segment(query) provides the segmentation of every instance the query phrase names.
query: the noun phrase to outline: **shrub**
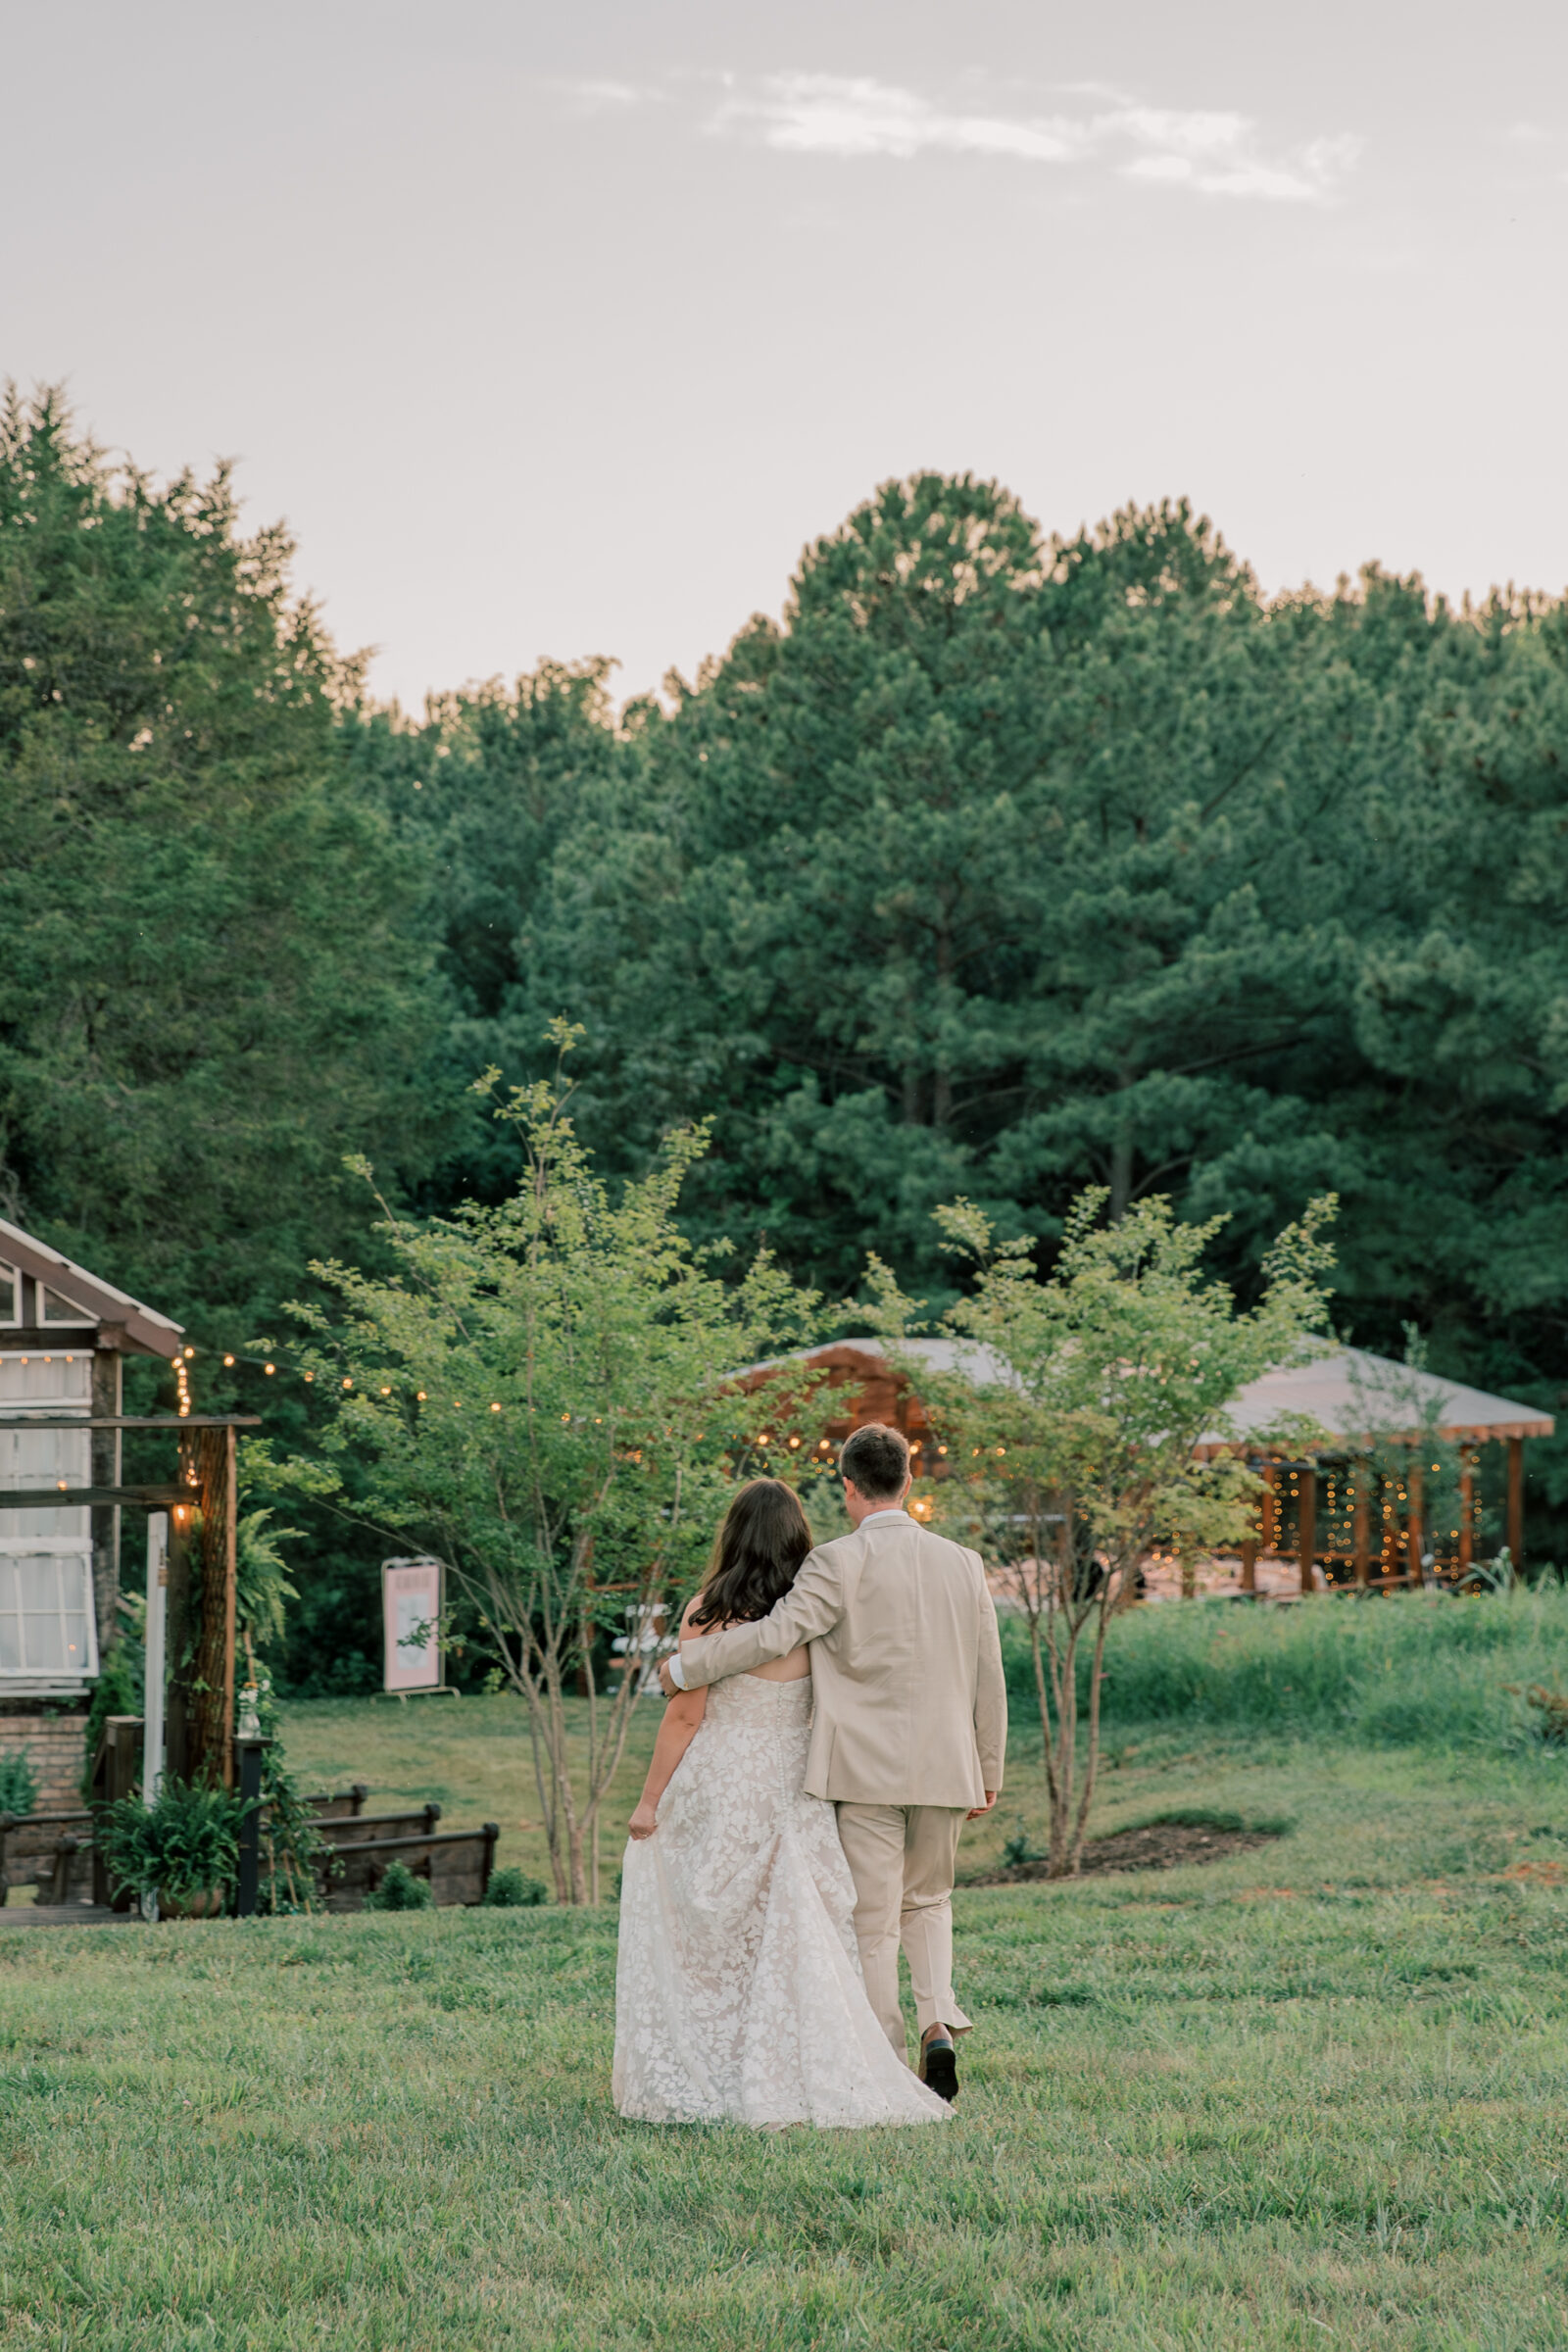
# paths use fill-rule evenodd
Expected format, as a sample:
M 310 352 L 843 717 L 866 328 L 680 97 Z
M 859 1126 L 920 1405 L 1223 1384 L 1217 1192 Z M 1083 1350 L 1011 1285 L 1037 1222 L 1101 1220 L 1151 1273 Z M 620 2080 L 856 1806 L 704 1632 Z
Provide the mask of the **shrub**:
M 223 1789 L 186 1784 L 166 1777 L 151 1808 L 135 1796 L 122 1799 L 99 1812 L 94 1834 L 116 1893 L 129 1887 L 141 1895 L 156 1890 L 181 1900 L 215 1888 L 231 1889 L 237 1869 L 241 1801 Z
M 36 1779 L 30 1767 L 30 1749 L 24 1748 L 0 1758 L 0 1813 L 9 1812 L 18 1816 L 25 1816 L 31 1813 L 36 1805 L 38 1789 Z
M 434 1895 L 428 1881 L 417 1877 L 400 1860 L 394 1860 L 388 1867 L 378 1887 L 367 1895 L 364 1906 L 367 1910 L 387 1911 L 408 1911 L 431 1907 Z
M 1537 1727 L 1541 1740 L 1547 1745 L 1568 1745 L 1568 1692 L 1533 1684 L 1524 1693 L 1528 1706 L 1538 1713 L 1541 1719 Z M 1510 1692 L 1517 1692 L 1518 1686 L 1506 1686 Z
M 523 1874 L 520 1869 L 514 1867 L 493 1872 L 481 1901 L 484 1905 L 492 1907 L 531 1907 L 545 1904 L 548 1899 L 548 1890 L 544 1884 Z

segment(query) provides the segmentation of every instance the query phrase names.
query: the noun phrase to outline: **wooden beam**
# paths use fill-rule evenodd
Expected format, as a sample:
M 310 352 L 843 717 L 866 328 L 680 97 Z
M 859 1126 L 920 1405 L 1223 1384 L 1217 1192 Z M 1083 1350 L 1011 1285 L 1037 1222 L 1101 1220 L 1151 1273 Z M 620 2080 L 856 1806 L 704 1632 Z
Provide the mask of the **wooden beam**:
M 90 1317 L 78 1325 L 55 1325 L 0 1326 L 0 1354 L 33 1357 L 87 1357 L 93 1353 L 99 1337 L 99 1328 Z
M 177 1434 L 193 1429 L 229 1427 L 240 1428 L 261 1427 L 263 1418 L 258 1415 L 162 1416 L 49 1416 L 32 1414 L 24 1410 L 0 1413 L 0 1428 L 15 1427 L 48 1430 L 91 1431 L 110 1430 L 160 1430 Z
M 1369 1459 L 1363 1456 L 1354 1461 L 1353 1556 L 1355 1581 L 1358 1588 L 1365 1589 L 1370 1583 L 1370 1538 L 1369 1486 L 1372 1476 L 1372 1467 Z
M 0 1515 L 10 1511 L 110 1506 L 162 1509 L 193 1500 L 188 1488 L 175 1485 L 123 1487 L 74 1486 L 58 1487 L 19 1490 L 0 1489 Z
M 1523 1438 L 1516 1436 L 1508 1438 L 1507 1476 L 1507 1515 L 1508 1546 L 1513 1566 L 1516 1572 L 1522 1563 L 1524 1543 L 1524 1484 Z
M 1298 1546 L 1299 1590 L 1305 1595 L 1315 1590 L 1313 1570 L 1316 1546 L 1316 1521 L 1317 1478 L 1315 1465 L 1307 1464 L 1300 1470 L 1298 1482 Z

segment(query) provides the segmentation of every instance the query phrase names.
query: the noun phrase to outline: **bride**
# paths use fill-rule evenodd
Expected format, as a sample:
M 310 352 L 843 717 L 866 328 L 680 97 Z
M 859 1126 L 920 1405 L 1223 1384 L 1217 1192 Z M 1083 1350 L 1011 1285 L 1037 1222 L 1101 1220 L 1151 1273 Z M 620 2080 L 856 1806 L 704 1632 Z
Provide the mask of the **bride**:
M 758 2127 L 853 2127 L 945 2121 L 952 2110 L 900 2061 L 866 1997 L 852 1923 L 855 1895 L 831 1805 L 803 1791 L 812 1705 L 808 1648 L 669 1700 L 640 1801 L 632 1815 L 622 1879 L 612 2092 L 621 2115 L 651 2122 L 735 2121 Z M 764 1617 L 793 1583 L 812 1542 L 798 1496 L 784 1483 L 763 1477 L 739 1490 L 722 1525 L 707 1579 L 682 1619 L 681 1640 Z

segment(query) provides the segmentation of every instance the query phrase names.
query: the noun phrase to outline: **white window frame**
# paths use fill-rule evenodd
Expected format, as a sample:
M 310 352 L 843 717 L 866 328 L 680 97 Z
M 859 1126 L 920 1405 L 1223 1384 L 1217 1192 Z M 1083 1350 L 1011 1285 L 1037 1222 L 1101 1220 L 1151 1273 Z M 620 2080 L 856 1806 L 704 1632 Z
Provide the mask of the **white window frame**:
M 63 1614 L 68 1598 L 64 1589 L 68 1566 L 74 1562 L 80 1575 L 86 1655 L 79 1667 L 0 1667 L 0 1696 L 77 1696 L 99 1674 L 90 1510 L 86 1505 L 63 1503 L 57 1511 L 34 1505 L 24 1515 L 51 1531 L 22 1533 L 7 1506 L 8 1486 L 0 1486 L 0 1559 L 52 1558 L 61 1563 L 55 1604 Z M 46 1381 L 42 1392 L 24 1397 L 5 1395 L 7 1434 L 21 1434 L 31 1417 L 63 1417 L 81 1422 L 81 1430 L 56 1431 L 61 1465 L 68 1459 L 67 1447 L 79 1459 L 87 1453 L 91 1397 L 64 1376 L 64 1366 L 79 1362 L 90 1366 L 92 1349 L 78 1345 L 56 1350 L 61 1370 Z M 0 1362 L 47 1364 L 53 1360 L 47 1352 L 31 1351 L 24 1358 L 14 1344 L 0 1347 Z M 25 1471 L 19 1484 L 44 1487 L 55 1473 L 47 1467 L 35 1476 Z M 23 1632 L 20 1605 L 14 1617 L 21 1656 Z
M 88 1311 L 80 1308 L 39 1277 L 36 1282 L 35 1314 L 35 1329 L 64 1331 L 95 1327 L 97 1318 Z M 67 1315 L 50 1315 L 45 1302 L 51 1298 L 72 1311 Z
M 80 1617 L 85 1631 L 85 1655 L 81 1664 L 0 1666 L 0 1692 L 58 1690 L 96 1678 L 99 1671 L 91 1553 L 83 1555 L 79 1539 L 27 1538 L 6 1547 L 0 1561 L 19 1569 L 23 1559 L 54 1559 L 57 1563 L 55 1601 L 60 1652 L 67 1649 L 68 1571 L 74 1566 L 80 1578 Z M 20 1575 L 11 1580 L 18 1603 L 14 1611 L 4 1608 L 4 1583 L 0 1581 L 0 1618 L 11 1616 L 15 1626 L 18 1656 L 24 1655 L 24 1629 Z

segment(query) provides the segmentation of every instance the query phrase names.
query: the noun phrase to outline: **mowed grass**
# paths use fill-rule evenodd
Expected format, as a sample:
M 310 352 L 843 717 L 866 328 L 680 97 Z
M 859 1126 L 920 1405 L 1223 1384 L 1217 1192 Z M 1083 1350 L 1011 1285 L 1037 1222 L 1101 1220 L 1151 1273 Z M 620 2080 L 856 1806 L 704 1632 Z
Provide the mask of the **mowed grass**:
M 523 2346 L 1032 2347 L 1568 2346 L 1568 1799 L 1564 1765 L 1540 1748 L 1350 1745 L 1161 1721 L 1119 1723 L 1098 1829 L 1192 1805 L 1296 1823 L 1289 1837 L 1212 1868 L 958 1893 L 959 1987 L 976 2020 L 956 2122 L 919 2132 L 769 2135 L 623 2125 L 610 2107 L 615 1914 L 475 1912 L 0 1934 L 0 2329 L 6 2342 L 67 2347 Z M 971 1869 L 1018 1821 L 1038 1831 L 1041 1788 L 1025 1724 L 1001 1819 L 964 1846 Z M 353 1730 L 344 1711 L 292 1721 L 290 1753 Z M 504 1701 L 438 1702 L 455 1729 Z M 365 1713 L 430 1727 L 415 1709 Z

